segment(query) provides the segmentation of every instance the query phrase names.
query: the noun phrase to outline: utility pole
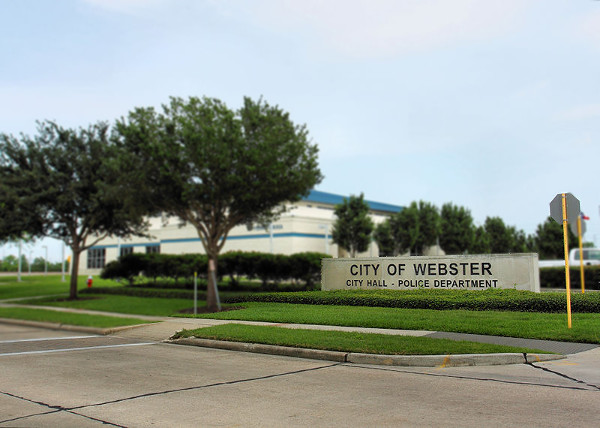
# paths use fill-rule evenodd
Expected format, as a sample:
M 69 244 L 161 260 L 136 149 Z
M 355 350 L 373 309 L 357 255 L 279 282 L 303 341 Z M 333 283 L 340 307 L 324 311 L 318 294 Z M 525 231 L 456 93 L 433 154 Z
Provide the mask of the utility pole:
M 17 281 L 20 282 L 22 281 L 21 277 L 22 265 L 22 239 L 19 239 L 18 248 L 18 277 Z

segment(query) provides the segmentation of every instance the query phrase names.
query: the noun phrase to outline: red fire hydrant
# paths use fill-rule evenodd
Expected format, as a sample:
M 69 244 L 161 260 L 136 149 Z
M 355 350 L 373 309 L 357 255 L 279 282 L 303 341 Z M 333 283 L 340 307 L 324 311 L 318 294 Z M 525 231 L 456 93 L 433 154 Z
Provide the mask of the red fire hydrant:
M 92 287 L 93 277 L 90 275 L 87 280 L 87 287 L 90 288 Z

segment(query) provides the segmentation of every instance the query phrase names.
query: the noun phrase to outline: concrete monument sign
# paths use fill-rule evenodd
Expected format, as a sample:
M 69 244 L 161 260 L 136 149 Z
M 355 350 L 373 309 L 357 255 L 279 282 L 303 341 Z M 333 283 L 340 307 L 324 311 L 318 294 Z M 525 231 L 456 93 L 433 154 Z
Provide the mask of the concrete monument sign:
M 322 259 L 321 290 L 354 289 L 380 289 L 403 290 L 420 288 L 427 289 L 452 289 L 483 290 L 493 288 L 526 290 L 540 292 L 538 257 L 534 252 L 525 254 L 463 255 L 457 256 L 415 256 L 372 258 L 352 258 Z

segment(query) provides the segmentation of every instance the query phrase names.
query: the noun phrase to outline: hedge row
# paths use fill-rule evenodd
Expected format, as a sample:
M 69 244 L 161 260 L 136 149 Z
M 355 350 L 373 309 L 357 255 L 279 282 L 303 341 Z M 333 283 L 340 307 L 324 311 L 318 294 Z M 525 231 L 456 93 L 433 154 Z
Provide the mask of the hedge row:
M 525 312 L 566 312 L 566 299 L 564 293 L 537 293 L 515 290 L 495 290 L 490 289 L 483 291 L 453 290 L 406 290 L 402 291 L 382 290 L 369 290 L 307 291 L 288 293 L 252 293 L 221 296 L 221 303 L 238 304 L 246 302 L 263 302 L 301 304 L 359 306 L 445 310 L 469 310 L 480 311 L 491 310 Z M 188 291 L 147 289 L 126 287 L 120 288 L 95 288 L 80 290 L 84 293 L 107 294 L 121 294 L 140 297 L 193 298 L 193 293 Z M 600 293 L 572 293 L 571 302 L 573 312 L 586 313 L 600 313 Z M 199 293 L 199 299 L 205 298 L 205 293 Z
M 556 288 L 565 289 L 565 271 L 564 267 L 549 267 L 540 269 L 540 283 L 543 288 Z M 600 290 L 600 266 L 588 266 L 584 268 L 584 272 L 585 290 Z M 577 267 L 570 267 L 570 284 L 572 290 L 581 290 L 580 269 L 577 265 Z
M 252 252 L 245 252 L 237 251 L 225 253 L 219 256 L 217 270 L 219 277 L 230 276 L 230 284 L 234 287 L 239 284 L 241 276 L 251 279 L 256 278 L 260 279 L 264 287 L 285 281 L 302 282 L 308 290 L 320 281 L 321 265 L 321 259 L 329 256 L 325 254 L 309 252 L 286 255 Z M 195 271 L 202 280 L 206 278 L 208 263 L 207 256 L 200 254 L 175 255 L 163 254 L 148 254 L 134 253 L 123 256 L 116 261 L 108 263 L 101 273 L 103 279 L 127 280 L 132 286 L 140 276 L 150 279 L 154 282 L 166 278 L 174 281 L 176 287 L 183 278 L 183 286 L 191 284 Z
M 536 293 L 527 291 L 511 290 L 495 290 L 489 289 L 484 291 L 452 290 L 379 291 L 358 291 L 344 290 L 323 292 L 271 293 L 259 293 L 247 296 L 232 296 L 228 298 L 226 303 L 241 303 L 247 301 L 304 304 L 387 307 L 417 309 L 452 310 L 468 310 L 479 311 L 492 310 L 526 312 L 566 312 L 566 298 L 564 293 Z M 592 293 L 582 294 L 572 293 L 571 302 L 572 311 L 577 312 L 600 313 L 600 293 Z

